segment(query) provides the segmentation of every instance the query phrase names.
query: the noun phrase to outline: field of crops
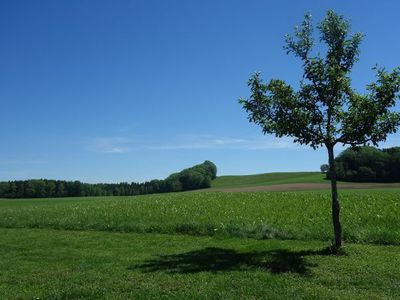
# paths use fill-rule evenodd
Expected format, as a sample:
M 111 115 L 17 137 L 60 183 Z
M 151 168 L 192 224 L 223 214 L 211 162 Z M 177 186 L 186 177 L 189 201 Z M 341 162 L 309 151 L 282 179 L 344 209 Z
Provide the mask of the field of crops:
M 200 193 L 182 193 L 126 197 L 77 198 L 22 200 L 0 200 L 0 228 L 41 228 L 75 230 L 92 230 L 121 232 L 183 234 L 231 237 L 249 237 L 259 239 L 267 238 L 329 241 L 332 236 L 332 229 L 330 211 L 330 196 L 329 191 L 303 192 L 224 193 L 220 192 Z M 355 242 L 400 245 L 400 189 L 386 189 L 384 190 L 342 191 L 340 195 L 342 204 L 342 218 L 345 242 Z

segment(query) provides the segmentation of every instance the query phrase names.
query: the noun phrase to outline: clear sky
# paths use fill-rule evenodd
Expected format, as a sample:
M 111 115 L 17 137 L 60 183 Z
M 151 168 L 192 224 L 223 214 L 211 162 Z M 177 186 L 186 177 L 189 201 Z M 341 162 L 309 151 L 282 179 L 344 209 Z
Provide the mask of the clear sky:
M 0 180 L 39 178 L 78 180 L 89 182 L 141 181 L 156 178 L 163 178 L 169 174 L 207 159 L 216 163 L 220 174 L 246 174 L 279 171 L 317 170 L 328 159 L 325 151 L 296 146 L 289 140 L 263 136 L 256 125 L 248 123 L 246 114 L 238 104 L 237 98 L 248 95 L 247 80 L 254 71 L 262 71 L 264 79 L 281 78 L 295 86 L 302 75 L 300 65 L 296 58 L 286 55 L 282 48 L 285 34 L 293 32 L 293 27 L 301 22 L 305 12 L 310 11 L 318 22 L 330 7 L 353 21 L 353 29 L 367 34 L 362 46 L 361 59 L 353 71 L 353 85 L 360 91 L 375 78 L 370 68 L 376 64 L 390 68 L 400 65 L 399 13 L 400 1 L 292 1 L 218 0 L 200 1 L 174 0 L 98 1 L 23 1 L 1 0 L 0 5 L 0 129 Z M 400 145 L 400 134 L 395 134 L 383 146 Z

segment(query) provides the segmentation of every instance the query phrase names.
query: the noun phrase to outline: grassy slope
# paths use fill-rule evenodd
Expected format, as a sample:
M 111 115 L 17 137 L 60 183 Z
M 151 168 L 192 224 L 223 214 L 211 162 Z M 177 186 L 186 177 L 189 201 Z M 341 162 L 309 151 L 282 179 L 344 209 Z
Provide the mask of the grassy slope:
M 400 250 L 398 246 L 381 246 L 348 244 L 345 256 L 325 255 L 321 250 L 326 243 L 313 241 L 306 242 L 269 240 L 221 239 L 180 235 L 135 234 L 81 231 L 56 231 L 44 229 L 0 229 L 0 299 L 7 299 L 152 299 L 156 298 L 201 299 L 221 298 L 228 299 L 294 299 L 396 299 L 400 298 Z
M 92 230 L 146 233 L 156 233 L 229 236 L 246 237 L 329 241 L 332 236 L 330 209 L 330 191 L 316 191 L 312 192 L 295 192 L 227 193 L 216 192 L 182 193 L 127 197 L 114 197 L 20 200 L 0 200 L 0 228 L 46 228 L 76 230 Z M 399 189 L 386 189 L 384 190 L 344 190 L 340 193 L 342 204 L 342 219 L 344 231 L 344 239 L 349 242 L 368 242 L 386 244 L 400 244 L 400 208 Z
M 225 188 L 238 187 L 257 186 L 266 185 L 296 183 L 326 183 L 325 175 L 319 172 L 289 172 L 285 173 L 270 173 L 251 175 L 243 175 L 221 176 L 216 178 L 212 183 L 212 188 Z

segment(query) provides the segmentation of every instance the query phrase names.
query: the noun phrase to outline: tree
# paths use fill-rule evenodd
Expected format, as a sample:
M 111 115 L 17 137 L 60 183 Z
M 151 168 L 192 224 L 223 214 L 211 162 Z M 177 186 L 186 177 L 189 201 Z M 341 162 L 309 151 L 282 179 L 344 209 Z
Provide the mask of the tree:
M 310 14 L 306 14 L 300 27 L 296 27 L 294 36 L 287 35 L 285 49 L 288 53 L 292 53 L 302 61 L 303 77 L 297 91 L 283 80 L 273 79 L 266 83 L 262 80 L 260 73 L 253 74 L 248 83 L 251 93 L 249 98 L 239 100 L 249 115 L 249 121 L 261 126 L 264 134 L 274 134 L 278 137 L 287 136 L 292 137 L 296 143 L 308 145 L 314 149 L 325 146 L 328 152 L 332 197 L 332 216 L 335 239 L 333 248 L 337 250 L 342 246 L 342 232 L 340 220 L 340 206 L 338 198 L 336 179 L 336 168 L 334 156 L 334 147 L 338 144 L 355 146 L 369 144 L 377 145 L 378 142 L 385 140 L 388 134 L 395 132 L 400 122 L 400 114 L 392 111 L 398 96 L 400 85 L 400 70 L 397 68 L 388 73 L 384 68 L 373 67 L 377 74 L 376 82 L 369 84 L 365 94 L 357 93 L 351 86 L 350 73 L 359 56 L 359 47 L 363 37 L 361 33 L 350 34 L 350 22 L 330 9 L 317 27 L 320 33 L 319 41 L 325 44 L 315 55 L 313 26 Z
M 203 174 L 195 170 L 191 170 L 189 169 L 181 173 L 180 177 L 180 181 L 182 184 L 182 189 L 185 190 L 190 190 L 204 187 L 204 182 L 206 178 Z
M 57 181 L 56 184 L 56 191 L 55 193 L 57 197 L 61 197 L 65 196 L 65 189 L 64 182 L 60 181 Z
M 210 176 L 210 179 L 213 180 L 216 178 L 217 172 L 217 168 L 215 164 L 208 160 L 207 160 L 202 164 L 207 171 L 208 176 Z
M 35 197 L 42 198 L 47 196 L 46 193 L 46 186 L 45 182 L 41 179 L 37 180 L 33 180 L 33 184 L 35 189 Z
M 56 183 L 52 180 L 46 181 L 47 184 L 46 185 L 46 197 L 50 197 L 54 196 L 56 187 Z
M 325 164 L 322 164 L 320 167 L 321 172 L 323 173 L 327 173 L 329 170 L 329 165 Z
M 336 176 L 338 180 L 349 181 L 368 182 L 366 181 L 375 182 L 396 182 L 400 180 L 399 172 L 400 168 L 400 147 L 389 148 L 380 150 L 380 149 L 368 146 L 364 146 L 362 147 L 352 147 L 348 148 L 342 152 L 335 158 L 336 168 Z M 327 175 L 328 179 L 330 176 L 329 171 Z
M 28 180 L 25 185 L 24 196 L 26 198 L 31 198 L 36 197 L 36 194 L 35 187 L 32 180 Z
M 384 149 L 383 151 L 389 154 L 390 158 L 387 162 L 385 169 L 389 171 L 390 177 L 390 181 L 400 181 L 400 147 L 392 147 L 394 148 Z

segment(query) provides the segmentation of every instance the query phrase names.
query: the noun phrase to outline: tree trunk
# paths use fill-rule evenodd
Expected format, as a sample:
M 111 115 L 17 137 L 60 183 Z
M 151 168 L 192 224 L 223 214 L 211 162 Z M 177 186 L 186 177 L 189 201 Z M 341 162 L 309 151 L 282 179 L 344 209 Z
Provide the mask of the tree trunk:
M 335 164 L 333 146 L 328 146 L 329 164 L 329 171 L 331 183 L 332 205 L 332 216 L 334 231 L 335 238 L 335 242 L 334 246 L 337 251 L 340 247 L 341 249 L 342 241 L 342 232 L 340 220 L 340 204 L 338 199 L 337 184 L 336 166 Z

